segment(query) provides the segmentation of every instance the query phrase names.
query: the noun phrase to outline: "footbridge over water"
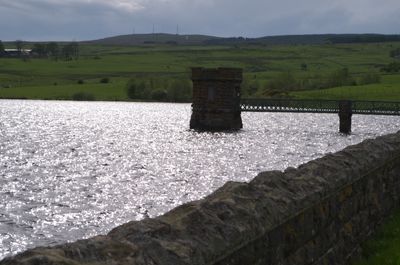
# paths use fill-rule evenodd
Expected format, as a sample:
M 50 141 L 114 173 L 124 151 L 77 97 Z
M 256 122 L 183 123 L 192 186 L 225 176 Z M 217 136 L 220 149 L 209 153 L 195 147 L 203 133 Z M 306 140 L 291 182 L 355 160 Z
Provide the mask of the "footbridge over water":
M 346 100 L 325 100 L 303 99 L 253 99 L 245 98 L 241 100 L 240 105 L 241 111 L 250 112 L 288 112 L 311 113 L 338 113 L 346 106 L 351 107 L 352 114 L 382 115 L 400 115 L 400 102 L 374 101 Z
M 252 99 L 248 98 L 241 99 L 240 92 L 240 85 L 242 81 L 242 69 L 234 68 L 220 68 L 216 69 L 192 68 L 193 94 L 192 115 L 190 123 L 190 127 L 194 129 L 207 130 L 229 130 L 242 128 L 241 112 L 286 112 L 309 113 L 339 113 L 340 125 L 339 131 L 343 133 L 351 133 L 351 119 L 353 114 L 374 115 L 400 115 L 400 102 L 335 100 L 324 100 L 312 99 L 308 100 L 294 99 Z
M 307 99 L 241 99 L 240 104 L 240 110 L 246 112 L 281 112 L 304 113 L 335 113 L 339 114 L 340 122 L 340 131 L 344 133 L 349 133 L 351 130 L 351 118 L 352 114 L 373 115 L 395 115 L 400 116 L 400 102 L 374 101 L 346 100 L 329 100 Z

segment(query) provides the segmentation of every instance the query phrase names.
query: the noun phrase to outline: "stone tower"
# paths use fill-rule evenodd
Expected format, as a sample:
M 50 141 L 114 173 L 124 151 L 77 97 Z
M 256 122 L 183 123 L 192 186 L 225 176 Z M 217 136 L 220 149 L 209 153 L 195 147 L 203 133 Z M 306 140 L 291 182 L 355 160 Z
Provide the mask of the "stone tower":
M 192 68 L 193 94 L 192 114 L 190 122 L 190 129 L 214 131 L 229 130 L 238 130 L 242 128 L 242 124 L 240 104 L 240 85 L 242 81 L 242 69 L 234 68 L 219 68 L 215 69 L 199 68 Z

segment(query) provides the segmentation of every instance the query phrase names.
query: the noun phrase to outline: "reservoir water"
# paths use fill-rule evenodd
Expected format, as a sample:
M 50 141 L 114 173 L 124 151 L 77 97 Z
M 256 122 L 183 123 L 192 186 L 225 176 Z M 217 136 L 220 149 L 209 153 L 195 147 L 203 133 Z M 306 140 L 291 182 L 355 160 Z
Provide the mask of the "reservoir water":
M 242 113 L 244 129 L 238 132 L 218 133 L 200 133 L 189 130 L 190 104 L 90 102 L 0 100 L 0 259 L 35 246 L 52 245 L 106 233 L 114 227 L 128 221 L 157 216 L 183 203 L 201 198 L 223 185 L 227 181 L 249 181 L 260 171 L 285 169 L 342 149 L 348 145 L 355 144 L 365 139 L 400 130 L 400 117 L 353 115 L 353 133 L 347 137 L 338 133 L 338 117 L 334 114 L 248 113 Z

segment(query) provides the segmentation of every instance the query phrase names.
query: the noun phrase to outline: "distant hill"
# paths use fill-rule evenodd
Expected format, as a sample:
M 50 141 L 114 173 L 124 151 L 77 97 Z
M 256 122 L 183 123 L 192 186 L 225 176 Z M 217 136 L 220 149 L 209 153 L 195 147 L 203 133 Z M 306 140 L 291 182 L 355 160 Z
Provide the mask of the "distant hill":
M 132 45 L 155 44 L 168 44 L 175 45 L 173 44 L 186 45 L 200 45 L 204 44 L 208 41 L 220 39 L 220 38 L 212 36 L 200 35 L 179 35 L 171 34 L 158 33 L 154 34 L 137 34 L 123 35 L 96 40 L 90 41 L 86 41 L 85 43 L 99 44 L 104 45 Z
M 273 45 L 310 44 L 324 44 L 329 42 L 329 38 L 335 36 L 330 34 L 322 34 L 320 35 L 290 35 L 272 36 L 268 36 L 257 38 L 242 38 L 244 37 L 231 38 L 209 39 L 204 43 L 211 45 L 216 45 L 239 44 L 256 44 Z
M 203 35 L 181 35 L 158 33 L 156 34 L 137 34 L 123 35 L 90 41 L 85 41 L 84 43 L 107 45 L 122 45 L 126 46 L 150 44 L 188 45 L 233 45 L 248 44 L 271 45 L 292 45 L 311 44 L 362 43 L 385 42 L 391 42 L 400 41 L 400 35 L 368 34 L 319 34 L 297 35 L 268 36 L 257 38 L 251 38 L 235 37 L 227 38 Z
M 368 43 L 387 42 L 395 42 L 400 41 L 400 35 L 393 35 L 373 34 L 347 34 L 343 35 L 335 35 L 330 37 L 329 40 L 333 43 Z
M 322 44 L 326 44 L 333 43 L 331 44 L 342 43 L 360 43 L 383 42 L 389 42 L 400 41 L 400 35 L 367 34 L 310 34 L 308 35 L 292 35 L 270 36 L 263 37 L 257 38 L 226 38 L 212 39 L 206 40 L 206 43 L 211 45 L 236 44 L 241 44 L 246 43 L 251 44 L 278 45 L 287 45 Z

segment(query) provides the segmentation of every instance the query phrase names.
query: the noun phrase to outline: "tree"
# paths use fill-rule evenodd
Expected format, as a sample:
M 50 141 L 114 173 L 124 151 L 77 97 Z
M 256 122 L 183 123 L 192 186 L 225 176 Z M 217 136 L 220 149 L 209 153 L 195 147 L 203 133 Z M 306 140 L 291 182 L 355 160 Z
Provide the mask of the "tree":
M 343 68 L 339 69 L 335 70 L 337 71 L 332 72 L 328 78 L 327 82 L 326 87 L 336 87 L 343 86 L 356 85 L 356 83 L 353 77 L 351 76 L 348 68 Z
M 37 54 L 38 56 L 43 57 L 47 55 L 47 48 L 45 44 L 38 43 L 34 44 L 34 45 L 32 49 L 32 52 Z
M 160 101 L 165 101 L 167 100 L 167 96 L 168 96 L 166 91 L 161 89 L 157 89 L 153 91 L 151 95 L 151 99 L 153 100 Z
M 24 44 L 22 40 L 16 40 L 15 43 L 16 48 L 19 54 L 21 54 L 23 49 L 23 46 Z
M 71 47 L 72 55 L 76 58 L 74 59 L 79 59 L 79 46 L 78 42 L 72 42 L 69 44 Z
M 282 72 L 275 76 L 266 84 L 264 94 L 269 96 L 284 95 L 288 94 L 289 91 L 294 91 L 299 89 L 300 87 L 299 83 L 294 76 L 290 71 L 286 71 L 288 72 Z
M 137 86 L 135 80 L 131 79 L 133 80 L 128 81 L 126 88 L 127 95 L 129 99 L 136 99 L 137 95 Z
M 5 48 L 3 43 L 0 39 L 0 56 L 2 56 L 5 52 Z
M 52 57 L 57 60 L 59 55 L 59 47 L 58 43 L 54 42 L 49 42 L 48 44 L 47 42 L 46 48 L 48 55 Z
M 78 59 L 79 55 L 79 46 L 77 42 L 71 42 L 63 47 L 61 52 L 64 59 L 68 61 L 68 60 L 72 60 L 73 58 Z
M 133 79 L 132 79 L 128 81 L 126 88 L 128 98 L 133 99 L 149 99 L 150 97 L 150 93 L 149 89 L 143 81 L 137 82 Z
M 192 88 L 190 83 L 189 80 L 179 80 L 175 79 L 168 83 L 169 84 L 167 88 L 167 97 L 168 101 L 175 102 L 181 102 L 190 101 L 190 100 L 192 96 Z
M 68 45 L 63 46 L 61 52 L 61 53 L 63 57 L 66 61 L 72 60 L 72 53 L 73 53 L 71 45 L 68 44 Z

